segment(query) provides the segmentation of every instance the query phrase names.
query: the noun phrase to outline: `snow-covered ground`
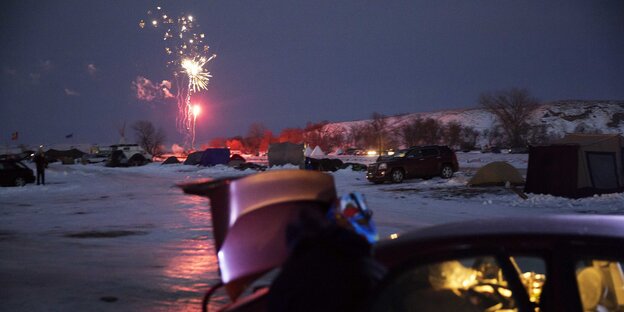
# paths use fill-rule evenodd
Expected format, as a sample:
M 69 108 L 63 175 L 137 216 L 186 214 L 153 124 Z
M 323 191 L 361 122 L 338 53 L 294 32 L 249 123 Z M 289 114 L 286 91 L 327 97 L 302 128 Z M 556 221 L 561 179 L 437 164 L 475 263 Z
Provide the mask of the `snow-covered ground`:
M 107 168 L 100 165 L 63 165 L 55 163 L 46 171 L 46 186 L 29 185 L 18 188 L 0 188 L 0 300 L 4 311 L 77 310 L 100 311 L 171 310 L 197 310 L 204 290 L 217 281 L 217 269 L 212 242 L 211 221 L 207 199 L 183 194 L 174 184 L 199 178 L 254 174 L 253 171 L 238 171 L 226 167 L 200 168 L 193 166 L 151 164 L 143 167 L 125 168 Z M 530 194 L 528 200 L 521 199 L 514 193 L 503 188 L 469 188 L 464 185 L 476 168 L 494 160 L 506 160 L 518 168 L 526 169 L 527 155 L 457 153 L 462 169 L 451 179 L 409 180 L 401 184 L 375 185 L 367 182 L 364 172 L 357 172 L 347 169 L 332 173 L 339 193 L 358 191 L 366 195 L 382 237 L 429 225 L 478 218 L 498 216 L 507 217 L 561 213 L 624 214 L 624 194 L 613 194 L 577 200 Z M 344 159 L 345 161 L 371 162 L 370 158 Z

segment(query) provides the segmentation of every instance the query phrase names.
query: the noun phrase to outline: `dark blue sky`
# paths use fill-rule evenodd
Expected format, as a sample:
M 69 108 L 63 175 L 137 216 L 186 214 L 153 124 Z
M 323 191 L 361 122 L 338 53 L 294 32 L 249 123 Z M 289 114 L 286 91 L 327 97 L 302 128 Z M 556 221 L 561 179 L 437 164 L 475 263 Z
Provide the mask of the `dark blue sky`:
M 21 134 L 18 143 L 30 144 L 74 142 L 89 143 L 112 143 L 118 140 L 117 127 L 142 119 L 150 120 L 166 129 L 169 143 L 182 141 L 175 129 L 176 104 L 164 101 L 139 101 L 131 83 L 140 75 L 155 82 L 172 79 L 173 68 L 167 67 L 160 33 L 151 29 L 139 29 L 138 21 L 146 16 L 146 11 L 160 5 L 172 14 L 191 13 L 200 25 L 213 52 L 219 55 L 208 67 L 214 76 L 207 91 L 203 91 L 194 99 L 204 106 L 205 113 L 197 120 L 198 143 L 213 137 L 244 135 L 253 122 L 263 123 L 276 133 L 286 127 L 304 126 L 307 121 L 343 121 L 369 118 L 374 111 L 388 115 L 475 106 L 480 92 L 525 86 L 540 100 L 577 99 L 624 99 L 624 1 L 346 1 L 170 1 L 59 1 L 5 1 L 0 16 L 0 145 L 11 144 L 10 135 L 16 130 Z M 72 132 L 73 139 L 64 139 Z

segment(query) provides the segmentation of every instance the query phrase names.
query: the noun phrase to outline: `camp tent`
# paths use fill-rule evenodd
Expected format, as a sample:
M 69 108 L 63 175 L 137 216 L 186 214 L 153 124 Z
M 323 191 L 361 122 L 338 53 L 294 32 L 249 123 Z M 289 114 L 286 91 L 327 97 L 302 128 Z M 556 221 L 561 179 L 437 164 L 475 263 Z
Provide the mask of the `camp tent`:
M 212 166 L 221 164 L 223 165 L 227 165 L 230 159 L 230 150 L 227 148 L 207 148 L 202 154 L 199 165 L 204 166 Z
M 189 154 L 183 164 L 186 165 L 197 165 L 200 163 L 202 156 L 203 152 L 194 152 Z
M 62 150 L 50 149 L 44 153 L 46 157 L 49 162 L 60 160 L 64 163 L 71 161 L 72 164 L 75 159 L 80 159 L 83 155 L 87 154 L 75 148 L 68 150 Z
M 480 168 L 468 182 L 468 186 L 485 186 L 504 185 L 508 182 L 512 185 L 520 185 L 524 184 L 524 181 L 517 169 L 508 163 L 503 161 L 499 161 L 497 162 L 492 162 Z
M 274 143 L 269 146 L 268 155 L 268 160 L 269 166 L 277 166 L 281 165 L 290 164 L 296 165 L 303 169 L 304 165 L 304 148 L 303 144 L 295 144 L 287 142 L 282 143 Z
M 529 159 L 525 192 L 554 195 L 575 198 L 591 196 L 597 194 L 620 192 L 624 191 L 624 137 L 613 134 L 570 134 L 550 146 L 531 146 L 529 152 Z
M 233 154 L 230 158 L 228 164 L 228 166 L 236 167 L 241 165 L 242 164 L 243 164 L 247 161 L 241 155 L 237 154 Z
M 310 157 L 311 153 L 312 155 L 313 149 L 308 146 L 305 147 L 304 156 L 306 157 Z
M 180 162 L 177 157 L 173 156 L 170 156 L 162 163 L 163 165 L 168 164 L 179 164 Z
M 312 151 L 308 157 L 315 158 L 321 158 L 325 156 L 325 154 L 319 146 L 316 146 L 313 151 Z

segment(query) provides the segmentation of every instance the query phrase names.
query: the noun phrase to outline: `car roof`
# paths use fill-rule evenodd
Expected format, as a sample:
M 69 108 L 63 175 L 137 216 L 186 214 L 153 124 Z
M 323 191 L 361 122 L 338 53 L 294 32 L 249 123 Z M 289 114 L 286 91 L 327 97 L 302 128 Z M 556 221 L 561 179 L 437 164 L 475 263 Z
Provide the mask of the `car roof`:
M 453 223 L 449 223 L 425 228 L 406 234 L 405 237 L 419 238 L 448 236 L 485 235 L 515 234 L 530 235 L 542 235 L 546 234 L 569 235 L 576 235 L 581 236 L 590 234 L 596 236 L 604 236 L 624 238 L 624 216 L 604 215 L 546 215 L 548 216 L 530 217 L 516 217 L 481 219 Z
M 595 242 L 609 242 L 616 241 L 624 244 L 624 216 L 600 215 L 547 215 L 536 217 L 515 217 L 484 219 L 445 224 L 428 227 L 406 233 L 393 240 L 386 240 L 379 243 L 374 247 L 377 257 L 384 262 L 395 263 L 420 253 L 424 253 L 428 250 L 450 248 L 456 248 L 467 249 L 488 246 L 514 246 L 525 249 L 542 249 L 556 241 L 585 240 Z
M 416 146 L 412 146 L 406 149 L 410 149 L 425 148 L 443 148 L 447 146 L 439 145 L 420 145 Z

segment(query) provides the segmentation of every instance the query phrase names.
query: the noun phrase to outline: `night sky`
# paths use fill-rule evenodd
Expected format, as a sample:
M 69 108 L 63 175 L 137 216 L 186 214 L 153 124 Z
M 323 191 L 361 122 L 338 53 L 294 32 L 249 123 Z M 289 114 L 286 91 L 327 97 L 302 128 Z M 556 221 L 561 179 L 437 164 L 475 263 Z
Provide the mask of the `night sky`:
M 326 1 L 174 1 L 170 2 L 138 1 L 38 1 L 4 1 L 0 16 L 0 144 L 113 143 L 119 139 L 117 130 L 125 122 L 128 126 L 138 120 L 149 120 L 167 131 L 167 141 L 181 143 L 182 136 L 175 129 L 177 105 L 169 99 L 139 100 L 132 84 L 140 75 L 156 83 L 173 79 L 174 68 L 168 67 L 161 30 L 138 27 L 147 11 L 160 5 L 173 15 L 192 14 L 206 36 L 206 41 L 218 56 L 207 68 L 214 75 L 208 89 L 192 98 L 205 109 L 197 122 L 197 141 L 203 143 L 211 138 L 245 135 L 251 123 L 262 123 L 276 133 L 287 127 L 303 127 L 309 121 L 342 121 L 368 119 L 374 111 L 388 115 L 474 107 L 481 92 L 517 87 L 527 87 L 539 100 L 582 99 L 624 99 L 624 1 L 366 1 L 362 0 Z M 11 133 L 19 131 L 19 141 L 11 141 Z

